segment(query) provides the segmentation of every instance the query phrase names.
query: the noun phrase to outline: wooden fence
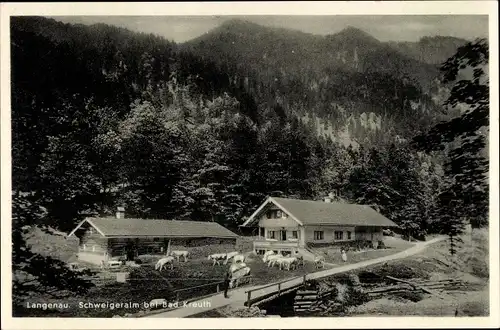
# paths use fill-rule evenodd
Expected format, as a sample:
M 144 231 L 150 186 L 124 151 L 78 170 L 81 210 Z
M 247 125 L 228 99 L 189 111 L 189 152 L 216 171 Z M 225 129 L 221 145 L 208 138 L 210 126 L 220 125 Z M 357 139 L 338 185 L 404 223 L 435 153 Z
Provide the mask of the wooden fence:
M 285 280 L 279 282 L 266 285 L 253 289 L 251 289 L 244 292 L 247 294 L 247 300 L 245 304 L 247 307 L 251 307 L 252 303 L 253 303 L 252 298 L 252 293 L 266 289 L 275 286 L 277 290 L 273 290 L 272 295 L 278 294 L 276 295 L 279 296 L 283 293 L 283 290 L 290 291 L 291 287 L 287 288 L 284 287 L 284 284 L 295 281 L 298 279 L 302 279 L 302 283 L 291 286 L 293 287 L 297 287 L 301 285 L 305 285 L 307 279 L 306 278 L 306 273 L 305 275 Z M 253 299 L 261 299 L 259 298 L 261 297 Z

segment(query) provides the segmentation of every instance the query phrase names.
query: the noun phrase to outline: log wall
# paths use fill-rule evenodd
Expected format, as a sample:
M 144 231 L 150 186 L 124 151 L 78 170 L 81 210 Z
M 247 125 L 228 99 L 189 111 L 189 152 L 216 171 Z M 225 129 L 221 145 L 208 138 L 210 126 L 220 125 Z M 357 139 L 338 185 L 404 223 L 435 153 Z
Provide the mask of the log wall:
M 91 253 L 98 254 L 104 254 L 107 250 L 107 238 L 102 236 L 99 232 L 89 225 L 83 229 L 83 233 L 80 233 L 79 238 L 80 238 L 79 247 L 79 252 Z
M 129 244 L 133 246 L 133 248 L 137 250 L 137 255 L 154 254 L 163 254 L 167 252 L 168 243 L 168 239 L 163 237 L 126 238 L 109 238 L 108 251 L 112 257 L 117 256 L 125 255 L 127 248 Z M 172 238 L 170 248 L 172 250 L 186 250 L 190 251 L 198 247 L 205 246 L 224 245 L 228 244 L 235 245 L 236 239 L 197 238 L 190 239 L 183 238 Z

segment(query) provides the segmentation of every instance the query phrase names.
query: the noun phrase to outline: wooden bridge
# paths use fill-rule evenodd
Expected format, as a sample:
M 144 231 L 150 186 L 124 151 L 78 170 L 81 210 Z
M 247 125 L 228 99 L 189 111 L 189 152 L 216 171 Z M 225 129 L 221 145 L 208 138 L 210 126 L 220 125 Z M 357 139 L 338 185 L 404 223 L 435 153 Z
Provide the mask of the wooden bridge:
M 245 306 L 250 307 L 253 305 L 265 302 L 273 299 L 287 293 L 294 291 L 300 287 L 305 285 L 307 278 L 307 274 L 302 276 L 293 278 L 270 284 L 247 290 L 245 292 L 247 298 L 244 304 Z

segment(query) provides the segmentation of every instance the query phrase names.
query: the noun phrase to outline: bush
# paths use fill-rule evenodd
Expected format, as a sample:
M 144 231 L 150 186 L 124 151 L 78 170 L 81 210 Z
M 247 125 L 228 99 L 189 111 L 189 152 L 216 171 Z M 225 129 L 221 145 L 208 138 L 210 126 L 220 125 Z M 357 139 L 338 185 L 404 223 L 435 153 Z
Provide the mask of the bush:
M 335 280 L 339 281 L 337 282 L 343 285 L 352 285 L 350 277 L 349 278 L 350 273 L 342 273 L 340 274 L 334 275 Z
M 385 249 L 386 247 L 384 242 L 382 241 L 378 241 L 377 249 Z
M 383 231 L 383 235 L 386 236 L 393 236 L 395 235 L 393 231 L 389 229 L 384 229 Z
M 383 281 L 383 277 L 378 274 L 375 273 L 370 271 L 360 271 L 358 277 L 359 275 L 360 282 L 365 283 L 379 283 Z
M 313 279 L 314 280 L 306 280 L 305 287 L 306 289 L 310 290 L 314 290 L 318 289 L 320 284 L 319 283 L 318 281 Z
M 403 279 L 409 279 L 417 277 L 417 272 L 412 268 L 408 266 L 399 264 L 398 265 L 390 264 L 384 264 L 380 269 L 380 276 L 391 276 Z
M 368 294 L 361 290 L 351 286 L 348 286 L 346 292 L 344 296 L 344 306 L 349 307 L 354 306 L 358 306 L 366 303 L 370 301 L 371 300 Z

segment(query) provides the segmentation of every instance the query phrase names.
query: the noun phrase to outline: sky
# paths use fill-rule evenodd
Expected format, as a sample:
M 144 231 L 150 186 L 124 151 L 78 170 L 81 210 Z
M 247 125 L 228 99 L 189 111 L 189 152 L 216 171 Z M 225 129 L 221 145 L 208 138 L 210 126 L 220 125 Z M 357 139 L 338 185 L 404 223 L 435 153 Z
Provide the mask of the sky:
M 126 28 L 133 31 L 157 34 L 175 42 L 183 42 L 197 37 L 215 28 L 227 20 L 237 18 L 254 22 L 261 25 L 287 28 L 320 35 L 334 34 L 349 26 L 355 27 L 365 31 L 381 41 L 417 41 L 424 36 L 451 36 L 471 40 L 480 37 L 488 37 L 488 17 L 477 15 L 439 15 L 427 16 L 415 15 L 367 16 L 343 16 L 336 16 L 51 16 L 51 18 L 67 23 L 76 23 L 85 24 L 104 23 Z

